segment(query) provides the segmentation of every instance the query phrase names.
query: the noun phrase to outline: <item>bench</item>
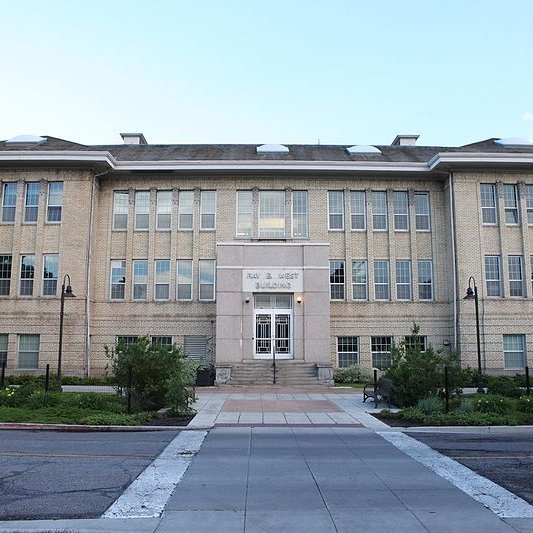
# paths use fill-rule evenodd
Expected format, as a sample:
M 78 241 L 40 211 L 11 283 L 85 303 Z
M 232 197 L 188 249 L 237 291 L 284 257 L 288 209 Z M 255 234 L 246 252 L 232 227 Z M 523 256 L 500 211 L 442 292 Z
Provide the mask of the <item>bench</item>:
M 372 398 L 375 403 L 375 408 L 377 408 L 380 401 L 387 401 L 389 409 L 391 404 L 392 386 L 393 383 L 391 379 L 382 377 L 380 377 L 376 384 L 372 383 L 366 384 L 363 391 L 363 403 L 365 403 L 368 398 Z

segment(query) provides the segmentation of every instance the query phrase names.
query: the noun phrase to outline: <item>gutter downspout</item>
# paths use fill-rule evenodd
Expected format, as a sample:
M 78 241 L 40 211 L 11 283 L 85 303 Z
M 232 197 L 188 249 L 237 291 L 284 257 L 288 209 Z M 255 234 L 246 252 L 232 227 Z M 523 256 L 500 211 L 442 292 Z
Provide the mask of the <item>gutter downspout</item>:
M 96 183 L 97 179 L 98 178 L 108 173 L 110 169 L 98 174 L 94 174 L 92 180 L 90 206 L 90 213 L 88 233 L 88 241 L 86 263 L 86 310 L 86 329 L 85 352 L 85 376 L 89 378 L 90 374 L 91 332 L 91 278 L 90 278 L 92 262 L 93 230 L 94 211 Z
M 454 332 L 454 349 L 458 349 L 458 327 L 457 294 L 457 271 L 456 234 L 454 204 L 453 177 L 453 172 L 449 172 L 449 201 L 451 225 L 451 242 L 453 261 L 453 310 Z

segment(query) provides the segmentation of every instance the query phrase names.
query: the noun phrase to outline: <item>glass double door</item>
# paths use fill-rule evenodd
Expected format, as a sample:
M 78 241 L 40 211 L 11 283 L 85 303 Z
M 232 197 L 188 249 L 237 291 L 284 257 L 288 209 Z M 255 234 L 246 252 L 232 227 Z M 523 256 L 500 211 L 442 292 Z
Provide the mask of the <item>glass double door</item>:
M 255 311 L 254 315 L 255 329 L 254 345 L 255 351 L 255 358 L 271 359 L 275 358 L 280 359 L 292 359 L 292 310 L 284 309 L 262 309 Z

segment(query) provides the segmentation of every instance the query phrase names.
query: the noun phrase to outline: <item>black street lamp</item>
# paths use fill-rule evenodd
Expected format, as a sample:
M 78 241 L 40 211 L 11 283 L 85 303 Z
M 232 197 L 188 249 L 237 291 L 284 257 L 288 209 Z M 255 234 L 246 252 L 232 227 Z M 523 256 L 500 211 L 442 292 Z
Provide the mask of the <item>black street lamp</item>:
M 480 333 L 479 310 L 479 306 L 478 291 L 474 276 L 470 276 L 469 280 L 469 284 L 466 295 L 464 298 L 466 300 L 470 300 L 474 299 L 475 303 L 476 323 L 477 347 L 478 369 L 478 384 L 477 393 L 484 393 L 485 391 L 483 385 L 482 369 L 481 362 L 481 352 Z
M 63 333 L 64 311 L 64 304 L 65 298 L 71 298 L 76 297 L 72 290 L 70 277 L 67 273 L 64 277 L 63 282 L 61 289 L 60 312 L 60 324 L 59 337 L 58 356 L 58 360 L 57 377 L 58 385 L 61 385 L 62 350 Z M 68 279 L 68 285 L 67 282 L 67 277 Z

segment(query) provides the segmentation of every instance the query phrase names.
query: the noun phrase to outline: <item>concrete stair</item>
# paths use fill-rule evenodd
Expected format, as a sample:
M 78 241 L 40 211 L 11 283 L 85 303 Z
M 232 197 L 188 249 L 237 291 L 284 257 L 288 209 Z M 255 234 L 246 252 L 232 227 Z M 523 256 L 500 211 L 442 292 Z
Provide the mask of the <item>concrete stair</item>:
M 234 364 L 231 370 L 231 378 L 228 385 L 272 385 L 274 375 L 273 368 L 273 364 L 271 360 L 255 360 L 252 361 Z M 276 385 L 284 385 L 288 386 L 297 385 L 319 385 L 316 365 L 313 363 L 306 363 L 289 360 L 276 360 Z

